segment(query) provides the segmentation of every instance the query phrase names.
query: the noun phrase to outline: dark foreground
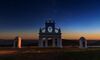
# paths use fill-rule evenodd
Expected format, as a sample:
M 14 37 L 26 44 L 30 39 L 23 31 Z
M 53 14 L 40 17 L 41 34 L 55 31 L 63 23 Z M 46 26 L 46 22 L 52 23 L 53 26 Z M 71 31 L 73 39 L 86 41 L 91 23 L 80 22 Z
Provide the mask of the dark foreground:
M 86 49 L 72 48 L 61 48 L 63 49 L 59 48 L 24 48 L 20 49 L 10 48 L 1 48 L 0 51 L 0 60 L 100 60 L 100 48 L 90 48 Z

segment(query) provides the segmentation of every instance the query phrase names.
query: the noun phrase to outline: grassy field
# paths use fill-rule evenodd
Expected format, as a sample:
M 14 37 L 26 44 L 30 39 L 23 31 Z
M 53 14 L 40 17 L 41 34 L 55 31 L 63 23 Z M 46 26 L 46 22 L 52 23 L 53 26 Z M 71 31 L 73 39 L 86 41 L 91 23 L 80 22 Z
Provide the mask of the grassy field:
M 23 48 L 19 49 L 15 48 L 0 48 L 0 60 L 100 60 L 100 48 L 90 48 L 86 49 L 72 48 L 61 48 L 63 49 L 59 48 Z

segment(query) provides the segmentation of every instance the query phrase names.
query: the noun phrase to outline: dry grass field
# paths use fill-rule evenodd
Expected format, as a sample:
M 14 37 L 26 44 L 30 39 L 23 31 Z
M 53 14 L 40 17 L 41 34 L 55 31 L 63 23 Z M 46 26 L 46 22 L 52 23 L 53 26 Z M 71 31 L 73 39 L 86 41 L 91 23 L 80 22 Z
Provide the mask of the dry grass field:
M 19 49 L 15 48 L 0 48 L 0 60 L 100 60 L 100 48 L 90 48 L 86 49 L 72 48 L 39 48 L 33 47 L 35 48 L 23 48 Z

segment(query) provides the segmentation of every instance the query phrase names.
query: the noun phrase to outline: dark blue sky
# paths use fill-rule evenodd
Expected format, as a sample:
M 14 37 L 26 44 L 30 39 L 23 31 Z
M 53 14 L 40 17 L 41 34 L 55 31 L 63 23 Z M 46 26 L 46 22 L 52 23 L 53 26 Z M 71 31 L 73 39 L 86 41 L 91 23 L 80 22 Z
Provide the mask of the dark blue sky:
M 51 18 L 55 20 L 57 24 L 57 26 L 61 27 L 62 31 L 68 33 L 88 33 L 86 34 L 93 33 L 100 33 L 100 1 L 98 0 L 4 0 L 0 1 L 0 32 L 5 34 L 8 33 L 16 33 L 20 32 L 29 33 L 38 33 L 38 30 L 48 18 Z

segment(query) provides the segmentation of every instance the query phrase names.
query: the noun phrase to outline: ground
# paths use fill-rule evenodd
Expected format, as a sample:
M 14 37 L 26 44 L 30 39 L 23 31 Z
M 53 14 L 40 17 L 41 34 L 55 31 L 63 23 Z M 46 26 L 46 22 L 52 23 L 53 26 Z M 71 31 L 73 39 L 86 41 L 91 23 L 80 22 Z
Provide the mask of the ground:
M 89 48 L 85 49 L 73 48 L 39 48 L 33 47 L 29 47 L 27 48 L 20 48 L 22 49 L 14 48 L 0 48 L 0 60 L 100 60 L 100 48 Z

